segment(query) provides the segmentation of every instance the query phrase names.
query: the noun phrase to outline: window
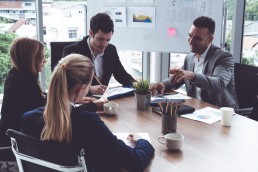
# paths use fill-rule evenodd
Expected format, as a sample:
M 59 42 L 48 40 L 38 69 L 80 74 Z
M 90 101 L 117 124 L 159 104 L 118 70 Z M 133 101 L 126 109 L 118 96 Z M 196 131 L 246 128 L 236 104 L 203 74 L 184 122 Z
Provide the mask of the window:
M 136 51 L 118 51 L 118 54 L 121 62 L 123 66 L 127 72 L 128 73 L 136 80 L 142 78 L 142 52 Z M 111 85 L 115 85 L 119 84 L 112 75 L 110 82 Z
M 46 27 L 43 27 L 43 34 L 46 35 Z
M 32 4 L 27 2 L 26 1 L 25 6 L 32 6 Z
M 50 53 L 50 42 L 61 41 L 76 41 L 82 39 L 86 35 L 86 31 L 87 18 L 86 9 L 87 1 L 83 0 L 72 0 L 62 1 L 55 0 L 51 1 L 47 1 L 43 2 L 42 6 L 43 10 L 43 24 L 46 29 L 46 35 L 44 35 L 44 42 L 46 42 L 47 48 Z M 47 63 L 45 66 L 45 83 L 47 89 L 51 73 L 50 62 L 51 58 L 49 53 L 49 58 L 47 59 Z M 81 13 L 76 13 L 73 11 L 81 11 Z
M 72 39 L 73 38 L 77 38 L 77 30 L 69 30 L 68 33 L 69 34 L 68 38 Z
M 170 68 L 181 68 L 183 66 L 184 60 L 184 59 L 187 54 L 179 53 L 170 53 Z
M 3 90 L 5 78 L 7 74 L 11 67 L 10 57 L 9 52 L 9 48 L 11 43 L 15 37 L 20 36 L 34 37 L 37 36 L 35 21 L 36 21 L 35 5 L 35 1 L 31 0 L 29 3 L 27 2 L 23 5 L 24 1 L 17 0 L 15 1 L 11 0 L 9 1 L 3 1 L 2 0 L 0 9 L 1 13 L 5 13 L 0 18 L 0 43 L 1 41 L 0 47 L 1 51 L 0 52 L 0 70 L 1 68 L 0 77 L 0 94 L 3 93 Z M 2 96 L 0 96 L 0 103 L 2 100 Z
M 136 51 L 119 51 L 118 53 L 122 64 L 126 70 L 130 75 L 136 79 L 138 79 L 142 78 L 142 52 Z
M 258 66 L 258 19 L 258 13 L 256 9 L 258 8 L 258 4 L 257 1 L 252 0 L 248 0 L 245 4 L 244 24 L 243 42 L 242 47 L 242 63 L 248 64 L 254 66 Z

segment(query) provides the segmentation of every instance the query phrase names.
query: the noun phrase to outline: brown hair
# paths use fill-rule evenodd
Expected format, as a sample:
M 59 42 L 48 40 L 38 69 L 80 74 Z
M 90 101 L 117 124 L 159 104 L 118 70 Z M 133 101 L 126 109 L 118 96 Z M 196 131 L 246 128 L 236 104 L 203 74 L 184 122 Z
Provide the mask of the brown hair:
M 38 40 L 26 37 L 18 37 L 13 41 L 10 49 L 11 61 L 14 68 L 23 73 L 26 73 L 34 77 L 37 82 L 39 75 L 38 77 L 39 67 L 40 63 L 41 63 L 45 56 L 44 55 L 44 44 L 39 41 Z

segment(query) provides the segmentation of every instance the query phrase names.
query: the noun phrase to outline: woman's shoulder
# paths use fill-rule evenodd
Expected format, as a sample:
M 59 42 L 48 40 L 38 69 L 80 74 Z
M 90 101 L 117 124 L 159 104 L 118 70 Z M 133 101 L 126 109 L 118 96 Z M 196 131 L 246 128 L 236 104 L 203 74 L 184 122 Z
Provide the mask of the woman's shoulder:
M 43 114 L 45 107 L 40 107 L 26 112 L 23 114 L 23 118 L 29 118 L 39 116 L 43 116 Z
M 5 85 L 14 86 L 14 87 L 18 86 L 18 88 L 21 87 L 26 86 L 32 83 L 36 83 L 36 82 L 33 78 L 33 77 L 27 74 L 19 72 L 19 71 L 13 68 L 9 71 L 9 72 L 6 78 Z
M 22 132 L 23 132 L 34 137 L 35 137 L 39 138 L 42 130 L 44 126 L 44 121 L 43 117 L 44 107 L 40 107 L 40 108 L 35 109 L 24 113 L 22 117 L 21 124 L 21 128 Z
M 88 111 L 83 108 L 82 108 L 80 106 L 72 108 L 72 111 L 71 116 L 74 117 L 72 116 L 80 118 L 95 119 L 100 119 L 98 114 L 97 114 L 94 112 Z

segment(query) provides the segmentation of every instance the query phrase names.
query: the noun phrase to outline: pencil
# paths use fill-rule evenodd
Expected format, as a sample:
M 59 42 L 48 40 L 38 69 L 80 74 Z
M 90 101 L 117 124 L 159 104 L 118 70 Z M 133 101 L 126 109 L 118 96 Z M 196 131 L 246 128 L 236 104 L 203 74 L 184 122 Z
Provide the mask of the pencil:
M 97 82 L 101 85 L 102 85 L 102 84 L 99 79 L 94 75 L 96 74 L 93 75 Z

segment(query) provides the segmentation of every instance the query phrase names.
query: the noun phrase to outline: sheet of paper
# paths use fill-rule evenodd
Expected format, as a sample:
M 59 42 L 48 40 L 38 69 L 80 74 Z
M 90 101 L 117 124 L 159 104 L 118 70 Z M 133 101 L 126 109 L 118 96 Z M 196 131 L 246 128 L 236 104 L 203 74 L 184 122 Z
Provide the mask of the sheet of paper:
M 221 118 L 220 111 L 221 110 L 217 109 L 211 107 L 207 107 L 199 110 L 196 110 L 196 111 L 190 114 L 181 115 L 181 117 L 182 117 L 194 120 L 199 121 L 206 123 L 211 124 L 220 120 Z
M 136 146 L 131 142 L 127 140 L 127 138 L 129 134 L 134 134 L 132 133 L 112 133 L 117 136 L 117 138 L 121 140 L 127 145 L 131 147 L 132 147 Z M 148 133 L 134 133 L 140 135 L 143 139 L 148 140 L 150 143 L 150 138 Z
M 101 12 L 106 13 L 110 16 L 114 23 L 114 26 L 117 27 L 126 27 L 126 8 L 124 7 L 101 7 Z

